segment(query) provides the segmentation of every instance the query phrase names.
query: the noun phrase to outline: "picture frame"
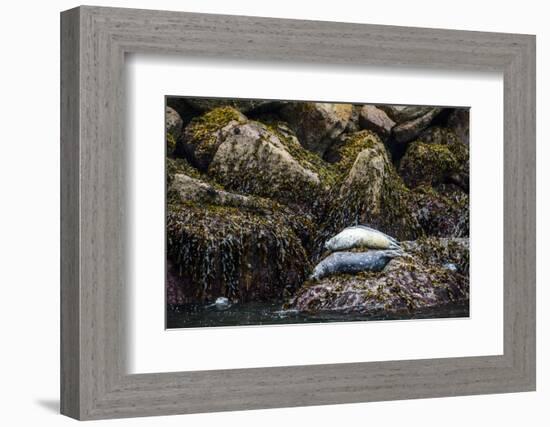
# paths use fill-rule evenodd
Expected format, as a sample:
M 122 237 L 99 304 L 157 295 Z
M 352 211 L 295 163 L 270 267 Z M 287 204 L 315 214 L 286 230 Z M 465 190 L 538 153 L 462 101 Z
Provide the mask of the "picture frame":
M 536 390 L 535 267 L 536 263 L 535 182 L 535 36 L 526 35 L 325 22 L 82 6 L 61 13 L 61 414 L 82 420 L 238 410 L 527 391 Z M 126 53 L 155 53 L 208 57 L 295 61 L 301 63 L 422 67 L 439 69 L 496 71 L 504 73 L 504 225 L 503 354 L 495 356 L 457 357 L 434 359 L 143 374 L 127 374 L 126 366 L 125 286 L 128 273 L 124 194 L 127 162 L 124 140 L 124 59 Z

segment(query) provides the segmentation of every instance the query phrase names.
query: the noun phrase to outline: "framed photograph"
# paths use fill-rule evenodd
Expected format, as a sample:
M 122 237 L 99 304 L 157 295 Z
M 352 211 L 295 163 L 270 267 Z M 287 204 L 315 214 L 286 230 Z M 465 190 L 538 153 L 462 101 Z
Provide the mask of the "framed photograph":
M 61 248 L 61 412 L 81 420 L 328 404 L 535 390 L 535 36 L 82 6 L 61 14 Z

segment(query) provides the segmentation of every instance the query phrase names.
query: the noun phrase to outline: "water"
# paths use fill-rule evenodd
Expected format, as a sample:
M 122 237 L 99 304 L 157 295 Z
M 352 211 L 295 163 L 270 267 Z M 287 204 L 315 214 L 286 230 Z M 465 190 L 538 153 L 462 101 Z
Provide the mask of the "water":
M 291 310 L 284 310 L 281 303 L 269 303 L 249 302 L 251 303 L 235 304 L 224 310 L 217 308 L 212 305 L 187 305 L 167 310 L 167 328 L 189 328 L 229 326 L 265 325 L 316 323 L 369 321 L 382 320 L 401 320 L 469 317 L 469 311 L 468 303 L 442 306 L 419 310 L 412 313 L 399 313 L 370 315 L 340 312 L 321 312 L 313 314 L 299 312 Z

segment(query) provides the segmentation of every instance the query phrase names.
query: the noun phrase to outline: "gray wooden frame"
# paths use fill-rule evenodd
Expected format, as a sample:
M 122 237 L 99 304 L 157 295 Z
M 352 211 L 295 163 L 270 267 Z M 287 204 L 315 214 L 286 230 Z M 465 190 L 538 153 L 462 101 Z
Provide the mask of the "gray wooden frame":
M 236 410 L 491 393 L 529 391 L 535 389 L 535 36 L 475 32 L 156 11 L 91 7 L 86 6 L 62 12 L 61 19 L 61 412 L 78 420 Z M 124 57 L 129 52 L 165 53 L 192 56 L 292 61 L 306 63 L 358 65 L 365 64 L 429 67 L 462 70 L 490 70 L 504 73 L 504 355 L 494 356 L 227 370 L 127 375 L 125 368 L 125 323 L 126 233 L 125 222 Z

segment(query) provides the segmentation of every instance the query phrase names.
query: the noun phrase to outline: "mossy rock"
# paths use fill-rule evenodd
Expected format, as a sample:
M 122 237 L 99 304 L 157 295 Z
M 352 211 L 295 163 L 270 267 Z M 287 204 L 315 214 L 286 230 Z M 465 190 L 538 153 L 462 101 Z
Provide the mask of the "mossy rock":
M 436 190 L 431 187 L 425 186 L 418 186 L 411 193 L 411 211 L 424 231 L 427 236 L 446 237 L 469 237 L 469 196 L 460 189 L 451 184 L 438 186 Z
M 424 264 L 438 266 L 444 266 L 449 263 L 454 264 L 457 268 L 457 272 L 466 277 L 469 277 L 470 263 L 470 249 L 469 238 L 448 238 L 427 237 L 412 241 L 400 242 L 403 249 L 414 257 L 419 258 Z
M 469 150 L 467 145 L 463 144 L 453 132 L 445 128 L 434 127 L 422 135 L 420 139 L 410 144 L 399 165 L 399 173 L 409 188 L 414 188 L 421 185 L 433 186 L 446 183 L 454 183 L 467 192 L 469 188 Z
M 225 206 L 188 203 L 168 204 L 167 225 L 167 254 L 170 266 L 170 278 L 167 291 L 169 304 L 205 303 L 210 302 L 221 296 L 229 298 L 232 302 L 265 301 L 279 300 L 292 294 L 303 281 L 310 266 L 305 250 L 284 215 L 276 213 L 269 215 L 252 210 Z
M 179 157 L 185 157 L 197 168 L 202 171 L 206 171 L 219 145 L 223 142 L 224 136 L 233 127 L 248 120 L 242 113 L 231 107 L 219 107 L 193 119 L 186 127 L 177 145 L 176 154 Z
M 263 199 L 256 197 L 239 194 L 226 191 L 218 185 L 204 182 L 198 177 L 192 177 L 183 173 L 176 173 L 170 183 L 167 193 L 167 199 L 169 204 L 193 204 L 199 206 L 210 206 L 214 205 L 239 208 L 250 210 L 265 214 L 270 214 L 280 209 L 278 204 L 267 199 Z
M 203 175 L 197 169 L 190 165 L 188 161 L 184 159 L 180 158 L 174 158 L 166 157 L 166 179 L 167 185 L 171 184 L 176 174 L 184 174 L 191 177 L 199 179 L 204 179 Z
M 361 131 L 346 138 L 344 144 L 340 146 L 338 150 L 340 159 L 335 165 L 340 175 L 341 183 L 334 192 L 332 196 L 332 207 L 328 210 L 325 226 L 326 233 L 333 234 L 348 226 L 358 224 L 364 224 L 380 230 L 401 240 L 406 239 L 413 239 L 423 234 L 422 229 L 410 211 L 410 193 L 395 170 L 390 160 L 385 146 L 375 134 L 369 131 Z
M 324 167 L 321 160 L 313 157 L 305 151 L 290 133 L 284 134 L 282 129 L 264 125 L 258 122 L 251 121 L 234 126 L 231 132 L 226 133 L 223 142 L 219 146 L 207 172 L 227 189 L 245 194 L 250 194 L 273 199 L 285 205 L 295 205 L 310 209 L 314 208 L 331 177 L 329 169 Z
M 389 314 L 402 311 L 412 313 L 426 308 L 467 302 L 469 298 L 469 276 L 458 270 L 453 270 L 446 267 L 449 263 L 457 262 L 453 248 L 462 248 L 464 244 L 447 241 L 439 242 L 434 239 L 416 247 L 408 255 L 391 260 L 381 272 L 366 272 L 355 274 L 339 274 L 326 277 L 318 281 L 307 281 L 290 300 L 289 306 L 300 311 L 309 312 L 338 311 L 361 313 L 367 315 Z M 440 254 L 435 252 L 441 250 Z

